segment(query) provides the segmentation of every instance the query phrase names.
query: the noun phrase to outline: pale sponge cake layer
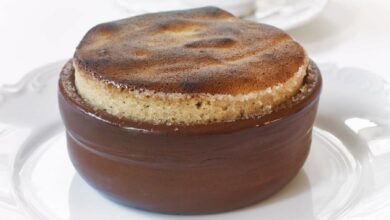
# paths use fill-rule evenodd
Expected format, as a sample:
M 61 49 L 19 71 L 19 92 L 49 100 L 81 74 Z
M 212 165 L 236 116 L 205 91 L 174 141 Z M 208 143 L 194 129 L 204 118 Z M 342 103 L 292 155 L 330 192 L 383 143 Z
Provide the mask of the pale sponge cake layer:
M 104 110 L 117 117 L 157 124 L 203 124 L 229 121 L 260 116 L 271 112 L 273 107 L 294 96 L 300 89 L 308 67 L 308 58 L 303 48 L 283 31 L 274 27 L 240 19 L 218 8 L 207 7 L 190 10 L 148 14 L 122 20 L 97 25 L 88 32 L 79 45 L 74 56 L 73 63 L 75 70 L 75 85 L 80 96 L 97 109 Z
M 206 124 L 216 122 L 222 122 L 261 116 L 272 112 L 272 108 L 295 95 L 299 90 L 306 75 L 307 65 L 303 65 L 291 78 L 284 83 L 280 83 L 262 90 L 240 95 L 196 93 L 194 94 L 172 93 L 165 93 L 146 90 L 130 90 L 122 89 L 106 83 L 96 80 L 76 67 L 75 70 L 75 83 L 78 93 L 82 97 L 90 104 L 98 109 L 104 110 L 109 113 L 120 118 L 127 118 L 136 121 L 141 121 L 156 124 Z

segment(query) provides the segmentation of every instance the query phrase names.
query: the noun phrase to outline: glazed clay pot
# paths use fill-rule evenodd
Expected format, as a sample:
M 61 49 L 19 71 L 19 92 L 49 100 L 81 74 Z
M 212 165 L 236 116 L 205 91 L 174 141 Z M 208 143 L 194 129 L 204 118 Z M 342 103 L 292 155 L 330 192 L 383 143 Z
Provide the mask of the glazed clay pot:
M 305 95 L 299 96 L 277 108 L 270 114 L 257 119 L 245 119 L 232 122 L 218 123 L 206 125 L 181 126 L 155 125 L 116 118 L 102 111 L 93 109 L 78 96 L 74 86 L 73 66 L 69 62 L 62 71 L 59 86 L 59 105 L 67 133 L 68 151 L 72 162 L 79 173 L 90 185 L 108 197 L 123 204 L 142 209 L 158 212 L 178 214 L 202 214 L 222 212 L 239 208 L 253 204 L 270 196 L 282 188 L 298 173 L 307 157 L 310 148 L 312 128 L 317 109 L 321 85 L 321 77 L 314 63 L 311 71 L 315 76 L 312 87 Z

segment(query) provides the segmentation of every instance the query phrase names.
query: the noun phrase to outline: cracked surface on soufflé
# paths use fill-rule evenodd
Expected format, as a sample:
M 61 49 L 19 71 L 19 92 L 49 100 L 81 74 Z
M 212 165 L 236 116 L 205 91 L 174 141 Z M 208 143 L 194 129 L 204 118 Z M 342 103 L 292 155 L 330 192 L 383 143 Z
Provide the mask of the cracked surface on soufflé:
M 240 19 L 218 8 L 208 7 L 190 10 L 148 14 L 98 25 L 91 29 L 82 40 L 75 53 L 73 63 L 75 70 L 75 83 L 79 94 L 91 105 L 119 117 L 124 117 L 137 121 L 144 121 L 156 124 L 204 124 L 260 116 L 271 112 L 273 107 L 294 96 L 300 89 L 308 67 L 308 58 L 303 48 L 284 32 L 277 28 Z

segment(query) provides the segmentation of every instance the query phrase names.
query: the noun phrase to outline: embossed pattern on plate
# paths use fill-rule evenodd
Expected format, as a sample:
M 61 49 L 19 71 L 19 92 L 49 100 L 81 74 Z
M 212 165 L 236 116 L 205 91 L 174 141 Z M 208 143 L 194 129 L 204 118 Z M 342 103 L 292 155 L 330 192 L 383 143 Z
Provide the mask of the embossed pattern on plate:
M 56 96 L 57 77 L 63 61 L 37 69 L 28 74 L 18 85 L 0 87 L 0 158 L 0 219 L 4 216 L 10 219 L 61 219 L 65 220 L 88 219 L 205 219 L 303 219 L 390 219 L 390 85 L 377 76 L 362 70 L 351 68 L 339 68 L 332 64 L 321 64 L 324 80 L 324 87 L 319 111 L 313 136 L 312 149 L 304 168 L 288 186 L 271 198 L 254 206 L 232 212 L 208 216 L 175 216 L 150 213 L 118 205 L 107 200 L 86 184 L 76 173 L 67 156 L 64 130 L 58 114 Z

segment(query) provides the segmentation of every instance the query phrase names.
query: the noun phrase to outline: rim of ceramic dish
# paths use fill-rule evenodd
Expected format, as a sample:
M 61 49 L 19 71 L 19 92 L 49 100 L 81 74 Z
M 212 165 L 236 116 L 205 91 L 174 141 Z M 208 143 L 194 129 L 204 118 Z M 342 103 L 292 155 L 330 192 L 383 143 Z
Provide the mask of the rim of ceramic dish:
M 258 118 L 241 119 L 233 121 L 210 123 L 212 124 L 200 124 L 192 125 L 174 124 L 170 125 L 162 124 L 158 125 L 146 122 L 137 122 L 130 119 L 116 117 L 102 110 L 95 109 L 81 99 L 81 98 L 76 92 L 77 98 L 68 97 L 66 90 L 63 86 L 61 81 L 65 78 L 65 80 L 70 80 L 71 85 L 74 89 L 74 71 L 69 60 L 61 71 L 61 75 L 69 74 L 64 71 L 72 71 L 68 77 L 60 77 L 59 84 L 59 102 L 64 102 L 68 105 L 81 113 L 100 121 L 120 128 L 134 132 L 135 130 L 145 133 L 165 133 L 188 134 L 206 134 L 228 133 L 245 129 L 257 128 L 274 125 L 282 120 L 288 120 L 299 114 L 303 113 L 308 109 L 313 107 L 319 100 L 322 87 L 322 77 L 318 66 L 312 61 L 310 61 L 311 71 L 317 76 L 313 84 L 313 88 L 306 94 L 297 101 L 291 101 L 295 98 L 299 97 L 299 94 L 290 99 L 288 103 L 278 106 L 271 114 L 267 114 Z

